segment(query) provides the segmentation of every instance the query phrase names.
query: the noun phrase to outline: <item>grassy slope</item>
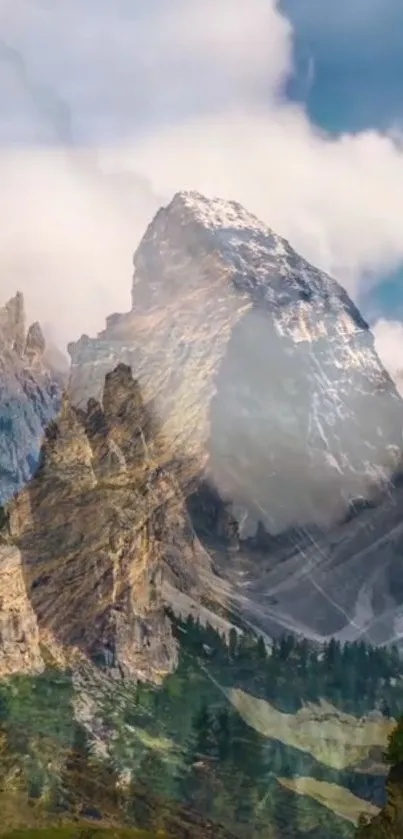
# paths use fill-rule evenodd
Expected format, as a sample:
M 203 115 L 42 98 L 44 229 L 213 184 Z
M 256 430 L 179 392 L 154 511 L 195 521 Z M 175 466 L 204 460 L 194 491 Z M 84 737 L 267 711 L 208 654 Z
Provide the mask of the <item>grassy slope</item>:
M 278 739 L 286 745 L 299 749 L 312 755 L 317 760 L 334 769 L 339 770 L 354 767 L 366 758 L 374 747 L 385 747 L 388 739 L 396 724 L 394 720 L 382 718 L 377 719 L 363 718 L 358 720 L 351 715 L 343 713 L 327 703 L 309 705 L 294 714 L 284 714 L 264 700 L 253 696 L 242 690 L 232 689 L 229 694 L 230 700 L 248 724 L 252 726 L 265 737 Z
M 352 794 L 350 791 L 335 784 L 308 777 L 306 778 L 302 777 L 294 779 L 278 777 L 278 780 L 281 785 L 299 795 L 308 796 L 329 809 L 338 816 L 356 825 L 361 814 L 363 813 L 373 818 L 379 812 L 378 808 Z

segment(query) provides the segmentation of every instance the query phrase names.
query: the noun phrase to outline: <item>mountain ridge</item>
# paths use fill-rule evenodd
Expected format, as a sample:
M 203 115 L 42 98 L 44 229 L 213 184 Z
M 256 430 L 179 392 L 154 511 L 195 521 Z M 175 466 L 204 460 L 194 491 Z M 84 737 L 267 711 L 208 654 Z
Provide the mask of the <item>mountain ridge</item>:
M 60 379 L 56 376 L 46 354 L 46 344 L 39 322 L 34 322 L 27 329 L 24 297 L 20 291 L 0 309 L 0 370 L 1 376 L 0 399 L 0 420 L 2 433 L 0 439 L 0 502 L 4 503 L 32 477 L 36 467 L 43 433 L 47 424 L 58 411 L 61 399 Z

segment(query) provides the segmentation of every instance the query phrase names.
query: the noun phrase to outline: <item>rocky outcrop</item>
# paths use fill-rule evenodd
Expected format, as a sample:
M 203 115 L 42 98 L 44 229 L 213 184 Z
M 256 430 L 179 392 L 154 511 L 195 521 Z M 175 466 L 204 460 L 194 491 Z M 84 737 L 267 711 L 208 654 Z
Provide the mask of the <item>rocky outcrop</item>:
M 2 351 L 14 353 L 18 356 L 23 356 L 25 346 L 26 324 L 24 301 L 23 295 L 18 291 L 14 298 L 11 298 L 0 310 L 0 340 Z
M 22 566 L 21 555 L 17 548 L 11 545 L 0 544 L 0 677 L 23 673 L 30 674 L 40 672 L 45 668 L 40 649 L 40 642 L 38 625 L 35 613 L 27 595 Z
M 29 327 L 26 339 L 25 348 L 25 355 L 28 361 L 33 365 L 41 362 L 43 358 L 46 348 L 46 344 L 40 324 L 36 322 Z
M 22 486 L 31 478 L 37 465 L 44 429 L 59 409 L 61 396 L 60 385 L 55 379 L 44 359 L 46 347 L 40 326 L 35 322 L 27 331 L 23 296 L 18 292 L 0 311 L 0 503 L 4 503 Z
M 21 553 L 26 590 L 38 624 L 40 636 L 51 636 L 61 648 L 75 649 L 115 676 L 156 680 L 176 666 L 177 649 L 165 611 L 164 582 L 170 591 L 179 590 L 197 598 L 201 595 L 200 573 L 209 569 L 208 557 L 194 534 L 183 497 L 173 477 L 157 458 L 158 431 L 128 366 L 120 365 L 106 377 L 102 405 L 91 399 L 86 410 L 73 408 L 65 396 L 58 418 L 48 426 L 37 475 L 9 506 L 10 537 Z

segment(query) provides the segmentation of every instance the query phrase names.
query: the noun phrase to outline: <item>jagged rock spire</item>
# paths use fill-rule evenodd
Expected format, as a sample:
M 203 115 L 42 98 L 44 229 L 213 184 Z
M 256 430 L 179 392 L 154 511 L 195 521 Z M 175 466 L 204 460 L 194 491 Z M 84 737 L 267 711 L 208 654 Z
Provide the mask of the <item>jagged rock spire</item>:
M 3 347 L 8 350 L 13 350 L 22 356 L 25 345 L 26 324 L 24 295 L 18 291 L 4 306 L 0 308 L 0 342 Z
M 40 324 L 36 321 L 29 327 L 26 339 L 25 350 L 25 354 L 28 360 L 32 362 L 41 360 L 46 349 L 46 342 Z

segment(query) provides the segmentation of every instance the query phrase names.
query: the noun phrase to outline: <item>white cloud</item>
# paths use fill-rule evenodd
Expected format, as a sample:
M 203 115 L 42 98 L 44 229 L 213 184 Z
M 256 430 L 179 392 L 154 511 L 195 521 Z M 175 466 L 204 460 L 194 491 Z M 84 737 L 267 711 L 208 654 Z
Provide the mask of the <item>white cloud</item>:
M 261 93 L 263 85 L 267 95 L 275 92 L 289 71 L 292 52 L 291 27 L 287 19 L 278 13 L 273 3 L 266 0 L 252 0 L 247 4 L 238 0 L 206 0 L 202 3 L 180 0 L 175 7 L 175 15 L 170 7 L 160 21 L 161 41 L 165 46 L 165 60 L 168 56 L 179 64 L 199 68 L 203 77 L 210 71 L 219 85 L 224 81 L 227 85 L 227 89 L 235 91 L 238 98 L 246 93 L 249 101 L 256 91 Z M 185 75 L 182 80 L 186 83 L 193 81 Z
M 316 132 L 299 109 L 272 103 L 264 113 L 232 112 L 207 119 L 194 120 L 162 131 L 135 147 L 134 163 L 151 178 L 158 189 L 167 192 L 180 186 L 236 198 L 265 220 L 278 232 L 289 238 L 294 246 L 319 265 L 342 279 L 352 293 L 357 291 L 359 280 L 364 274 L 394 267 L 403 257 L 403 156 L 392 140 L 374 133 L 331 139 Z
M 111 3 L 106 0 L 62 0 L 58 3 L 42 3 L 37 0 L 21 0 L 17 5 L 0 6 L 0 65 L 21 80 L 25 72 L 28 78 L 18 100 L 15 89 L 8 98 L 6 89 L 1 92 L 0 111 L 15 122 L 17 113 L 22 120 L 27 111 L 26 90 L 28 85 L 40 111 L 55 111 L 55 94 L 71 103 L 71 128 L 75 137 L 94 140 L 94 135 L 102 133 L 103 138 L 116 137 L 127 131 L 135 136 L 147 125 L 156 126 L 173 121 L 187 113 L 206 113 L 237 101 L 247 107 L 252 101 L 274 93 L 291 64 L 292 32 L 289 22 L 277 13 L 273 0 L 205 0 L 201 3 L 191 0 L 134 0 Z M 0 127 L 0 134 L 6 130 L 4 117 Z M 24 58 L 24 69 L 14 51 Z
M 383 364 L 397 384 L 398 389 L 403 397 L 403 324 L 396 321 L 388 321 L 384 319 L 380 319 L 375 325 L 373 329 L 375 337 L 375 346 L 378 354 Z
M 78 152 L 70 156 L 59 150 L 3 151 L 0 155 L 0 277 L 0 302 L 14 294 L 17 288 L 24 292 L 30 317 L 53 325 L 60 343 L 66 343 L 83 332 L 92 334 L 102 327 L 105 316 L 114 311 L 127 311 L 130 305 L 131 261 L 133 251 L 149 220 L 160 204 L 147 182 L 126 174 L 122 182 L 114 173 L 104 173 L 95 163 L 90 153 Z
M 132 249 L 159 202 L 184 187 L 241 200 L 315 263 L 337 275 L 356 297 L 360 284 L 403 261 L 403 151 L 399 141 L 371 132 L 332 139 L 312 126 L 302 108 L 286 103 L 281 96 L 282 82 L 291 68 L 292 30 L 272 0 L 171 0 L 170 5 L 162 0 L 122 0 L 113 4 L 102 0 L 71 0 L 56 4 L 23 0 L 17 5 L 2 6 L 0 17 L 5 43 L 0 43 L 0 120 L 4 147 L 0 153 L 0 246 L 1 298 L 19 286 L 27 292 L 32 311 L 56 323 L 63 338 L 99 328 L 107 312 L 127 307 L 129 300 Z M 52 133 L 59 141 L 86 140 L 96 147 L 102 166 L 76 149 L 67 155 L 48 146 Z M 18 131 L 30 145 L 18 153 L 6 148 Z M 34 151 L 31 142 L 36 135 L 48 147 Z

